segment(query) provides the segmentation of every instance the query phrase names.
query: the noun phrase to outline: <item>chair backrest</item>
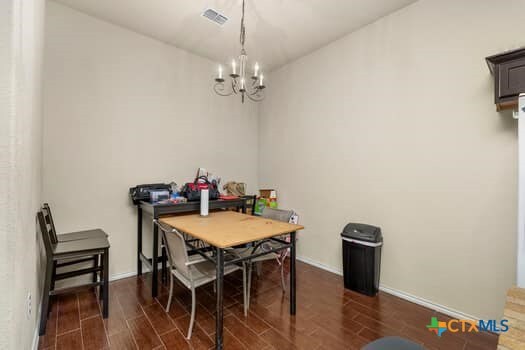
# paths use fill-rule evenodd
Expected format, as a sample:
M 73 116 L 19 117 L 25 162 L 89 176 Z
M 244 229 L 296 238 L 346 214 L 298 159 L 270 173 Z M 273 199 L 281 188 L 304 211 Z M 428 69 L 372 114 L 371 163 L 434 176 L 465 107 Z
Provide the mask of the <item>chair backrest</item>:
M 246 195 L 242 197 L 244 198 L 246 203 L 247 209 L 249 208 L 250 209 L 250 213 L 251 215 L 255 215 L 255 209 L 257 201 L 257 196 L 255 195 Z
M 48 203 L 44 203 L 42 208 L 42 212 L 46 221 L 44 222 L 50 226 L 50 231 L 51 242 L 53 243 L 57 243 L 58 241 L 56 230 L 52 216 L 50 207 Z
M 159 225 L 163 235 L 166 246 L 167 253 L 170 266 L 175 268 L 179 272 L 189 279 L 191 278 L 190 268 L 186 264 L 189 260 L 187 252 L 185 240 L 181 234 L 175 230 L 173 231 L 167 231 L 166 229 Z
M 287 222 L 289 222 L 294 213 L 294 211 L 292 210 L 288 210 L 276 209 L 268 207 L 264 207 L 261 215 L 262 217 L 278 221 Z
M 37 217 L 45 249 L 46 253 L 47 256 L 50 257 L 52 253 L 53 249 L 52 247 L 54 243 L 52 242 L 51 238 L 51 234 L 47 224 L 45 220 L 44 215 L 42 211 L 37 212 Z

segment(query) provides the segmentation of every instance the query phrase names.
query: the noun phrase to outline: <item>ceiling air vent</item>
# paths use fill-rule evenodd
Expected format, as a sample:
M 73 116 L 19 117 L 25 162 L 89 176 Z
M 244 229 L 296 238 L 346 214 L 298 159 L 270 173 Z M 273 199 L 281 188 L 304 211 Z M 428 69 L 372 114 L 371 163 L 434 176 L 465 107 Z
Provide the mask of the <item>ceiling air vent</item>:
M 227 17 L 212 9 L 208 9 L 203 12 L 202 16 L 209 19 L 210 20 L 217 24 L 222 26 L 223 24 L 227 22 L 228 18 Z

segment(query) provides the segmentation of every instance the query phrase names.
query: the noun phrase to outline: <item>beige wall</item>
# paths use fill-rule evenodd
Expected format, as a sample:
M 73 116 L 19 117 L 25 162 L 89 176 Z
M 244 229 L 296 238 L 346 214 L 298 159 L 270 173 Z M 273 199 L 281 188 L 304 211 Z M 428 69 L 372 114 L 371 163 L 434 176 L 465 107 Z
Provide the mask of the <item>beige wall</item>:
M 18 1 L 0 0 L 0 253 L 0 349 L 29 349 L 34 345 L 41 286 L 39 243 L 35 223 L 35 215 L 40 202 L 41 190 L 41 83 L 42 39 L 44 12 L 44 2 L 39 0 Z M 32 296 L 32 311 L 28 313 L 28 295 Z
M 110 274 L 115 276 L 136 271 L 136 209 L 129 203 L 128 188 L 137 184 L 175 181 L 180 184 L 191 179 L 200 165 L 227 180 L 245 181 L 251 191 L 257 189 L 257 111 L 252 103 L 241 104 L 239 99 L 219 97 L 214 94 L 212 85 L 216 64 L 192 54 L 80 13 L 53 2 L 48 2 L 47 14 L 44 77 L 44 142 L 43 199 L 51 203 L 59 232 L 100 226 L 109 233 L 111 243 Z M 145 250 L 150 254 L 151 233 L 145 231 Z
M 494 106 L 492 80 L 483 57 L 525 44 L 525 0 L 421 0 L 280 69 L 270 75 L 271 86 L 260 110 L 260 185 L 277 188 L 281 206 L 295 208 L 307 229 L 300 236 L 299 255 L 337 270 L 341 270 L 341 243 L 339 235 L 345 223 L 352 221 L 379 225 L 383 228 L 385 240 L 381 280 L 383 285 L 477 317 L 501 317 L 506 289 L 515 283 L 517 174 L 517 149 L 516 124 L 509 112 L 497 113 Z

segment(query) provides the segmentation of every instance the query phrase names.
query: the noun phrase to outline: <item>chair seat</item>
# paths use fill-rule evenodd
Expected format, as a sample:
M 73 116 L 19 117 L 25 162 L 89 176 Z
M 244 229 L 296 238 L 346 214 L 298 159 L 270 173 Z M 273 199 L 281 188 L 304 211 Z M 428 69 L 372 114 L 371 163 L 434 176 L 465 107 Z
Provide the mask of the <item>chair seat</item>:
M 63 242 L 77 240 L 96 238 L 105 238 L 109 236 L 102 230 L 100 229 L 92 229 L 90 230 L 86 230 L 68 233 L 61 234 L 57 235 L 57 238 L 59 242 Z
M 102 251 L 111 247 L 107 238 L 93 238 L 91 239 L 84 239 L 72 241 L 59 242 L 53 245 L 53 249 L 52 253 L 55 260 L 66 258 L 75 257 L 92 254 L 95 252 Z
M 198 287 L 213 281 L 216 279 L 216 265 L 206 260 L 195 264 L 189 267 L 191 271 L 193 278 L 194 283 L 194 287 Z M 172 273 L 189 289 L 191 289 L 191 284 L 190 280 L 176 269 L 172 269 Z M 235 271 L 241 269 L 238 265 L 229 265 L 224 267 L 224 276 Z

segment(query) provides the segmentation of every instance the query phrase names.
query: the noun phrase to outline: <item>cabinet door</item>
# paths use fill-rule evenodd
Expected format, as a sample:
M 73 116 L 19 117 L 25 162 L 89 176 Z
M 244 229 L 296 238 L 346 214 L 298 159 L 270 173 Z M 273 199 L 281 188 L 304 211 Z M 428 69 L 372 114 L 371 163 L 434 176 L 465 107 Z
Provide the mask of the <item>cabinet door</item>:
M 521 93 L 525 93 L 525 59 L 524 58 L 512 61 L 499 65 L 499 98 L 502 98 L 510 96 L 516 96 Z

